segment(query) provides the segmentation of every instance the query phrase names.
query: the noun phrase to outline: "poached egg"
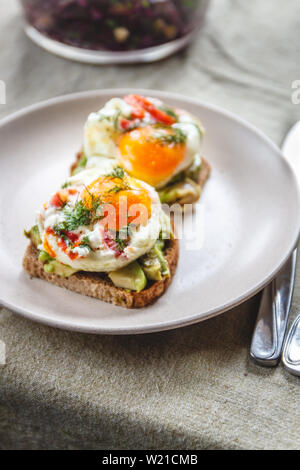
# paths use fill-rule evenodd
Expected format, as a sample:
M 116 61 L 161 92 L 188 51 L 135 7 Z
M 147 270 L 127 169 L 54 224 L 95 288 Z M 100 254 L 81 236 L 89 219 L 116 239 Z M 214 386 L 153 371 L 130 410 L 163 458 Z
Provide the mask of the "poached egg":
M 123 99 L 114 98 L 107 102 L 105 106 L 97 112 L 90 114 L 85 125 L 84 134 L 84 153 L 87 158 L 87 167 L 97 167 L 103 157 L 113 159 L 132 176 L 142 180 L 156 188 L 162 188 L 177 175 L 191 165 L 195 158 L 200 158 L 203 129 L 201 123 L 196 117 L 185 111 L 167 106 L 159 100 L 138 95 L 127 95 Z
M 114 271 L 130 263 L 151 250 L 165 224 L 166 215 L 163 213 L 158 194 L 151 186 L 128 175 L 111 161 L 110 172 L 107 172 L 109 166 L 106 161 L 106 168 L 92 168 L 85 170 L 70 178 L 63 185 L 44 205 L 38 215 L 37 220 L 42 242 L 38 249 L 46 251 L 49 255 L 64 264 L 68 265 L 77 270 L 100 272 L 107 272 Z

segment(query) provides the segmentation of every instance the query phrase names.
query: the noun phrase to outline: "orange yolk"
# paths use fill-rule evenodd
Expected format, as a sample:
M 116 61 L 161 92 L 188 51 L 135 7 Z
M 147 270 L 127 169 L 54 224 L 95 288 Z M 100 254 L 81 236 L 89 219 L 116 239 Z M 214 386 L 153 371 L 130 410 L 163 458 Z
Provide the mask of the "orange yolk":
M 89 209 L 93 208 L 93 202 L 99 201 L 102 209 L 102 213 L 104 217 L 100 222 L 106 229 L 118 230 L 132 223 L 136 225 L 146 225 L 147 221 L 151 215 L 151 199 L 147 190 L 136 181 L 129 177 L 117 178 L 107 176 L 103 176 L 92 182 L 82 193 L 82 200 L 85 207 Z
M 118 143 L 119 153 L 119 164 L 130 174 L 134 177 L 142 180 L 153 186 L 158 186 L 172 176 L 185 157 L 185 144 L 163 141 L 157 138 L 157 134 L 172 135 L 174 130 L 166 128 L 158 129 L 150 126 L 135 129 L 122 135 Z

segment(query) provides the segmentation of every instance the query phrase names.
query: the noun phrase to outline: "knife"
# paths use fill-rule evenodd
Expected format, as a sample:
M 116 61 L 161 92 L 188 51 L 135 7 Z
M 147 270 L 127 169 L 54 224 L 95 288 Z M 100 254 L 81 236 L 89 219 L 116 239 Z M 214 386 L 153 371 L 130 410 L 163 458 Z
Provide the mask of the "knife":
M 287 326 L 294 286 L 297 251 L 297 247 L 287 262 L 280 271 L 275 278 L 263 291 L 260 305 L 252 339 L 250 354 L 251 358 L 260 365 L 272 367 L 277 365 L 280 359 Z M 300 121 L 293 126 L 287 135 L 283 143 L 282 148 L 283 154 L 292 167 L 300 185 Z

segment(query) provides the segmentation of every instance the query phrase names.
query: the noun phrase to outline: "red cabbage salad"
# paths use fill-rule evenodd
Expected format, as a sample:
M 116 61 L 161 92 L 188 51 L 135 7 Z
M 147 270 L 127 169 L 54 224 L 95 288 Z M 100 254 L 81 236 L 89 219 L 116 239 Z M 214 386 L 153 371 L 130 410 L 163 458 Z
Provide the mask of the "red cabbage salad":
M 207 0 L 72 0 L 21 0 L 25 11 L 27 21 L 40 32 L 53 39 L 73 46 L 96 50 L 127 51 L 146 48 L 162 44 L 184 36 L 195 28 L 197 21 L 197 11 Z

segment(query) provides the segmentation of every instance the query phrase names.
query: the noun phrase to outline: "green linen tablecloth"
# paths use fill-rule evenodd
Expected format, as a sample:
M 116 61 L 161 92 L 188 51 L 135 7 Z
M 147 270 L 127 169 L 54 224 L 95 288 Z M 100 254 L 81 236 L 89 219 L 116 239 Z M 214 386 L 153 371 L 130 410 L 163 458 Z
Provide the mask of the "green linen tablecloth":
M 224 449 L 295 449 L 300 447 L 300 404 L 299 379 L 286 373 L 282 367 L 270 370 L 253 365 L 249 360 L 249 348 L 259 300 L 259 296 L 216 318 L 187 328 L 155 334 L 122 337 L 94 336 L 57 330 L 28 321 L 5 309 L 0 313 L 0 337 L 7 346 L 7 365 L 0 367 L 0 448 L 7 449 Z M 190 49 L 160 63 L 136 66 L 90 66 L 69 62 L 45 52 L 30 42 L 23 33 L 20 12 L 16 1 L 0 2 L 0 79 L 7 83 L 7 105 L 0 105 L 1 118 L 22 107 L 52 96 L 81 90 L 127 86 L 159 89 L 183 93 L 227 108 L 252 122 L 279 144 L 290 126 L 300 118 L 300 105 L 291 104 L 292 82 L 300 78 L 299 58 L 300 0 L 251 0 L 213 0 L 205 26 Z M 298 271 L 291 316 L 296 315 L 300 302 L 300 275 Z

